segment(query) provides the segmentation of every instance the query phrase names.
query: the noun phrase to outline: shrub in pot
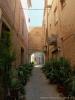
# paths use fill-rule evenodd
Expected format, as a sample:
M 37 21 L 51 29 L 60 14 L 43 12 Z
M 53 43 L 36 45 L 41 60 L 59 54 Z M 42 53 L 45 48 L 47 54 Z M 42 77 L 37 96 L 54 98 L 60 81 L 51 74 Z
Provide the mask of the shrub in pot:
M 59 60 L 58 58 L 58 75 L 57 73 L 58 77 L 57 75 L 58 87 L 58 91 L 61 92 L 66 95 L 67 94 L 65 86 L 65 81 L 70 77 L 71 71 L 71 66 L 69 62 L 67 62 L 69 61 L 64 58 L 60 58 Z
M 27 78 L 26 80 L 27 76 L 26 71 L 25 73 L 23 66 L 21 69 L 21 66 L 18 70 L 18 77 L 21 82 L 22 85 L 25 85 L 27 82 Z M 26 75 L 25 76 L 25 74 L 26 74 Z
M 64 84 L 64 81 L 68 79 L 71 73 L 71 66 L 69 62 L 67 62 L 69 61 L 63 58 L 60 58 L 58 64 L 59 62 L 59 75 L 58 79 L 59 77 L 59 82 L 62 84 Z
M 58 83 L 58 89 L 61 89 L 59 91 L 63 92 L 66 90 L 64 89 L 65 85 L 64 82 L 70 77 L 71 71 L 70 67 L 71 67 L 69 62 L 67 62 L 69 61 L 64 58 L 60 58 L 58 59 L 52 59 L 43 66 L 45 67 L 42 68 L 47 78 L 51 81 L 55 83 Z
M 72 97 L 74 97 L 75 99 L 75 71 L 72 71 L 72 72 L 70 76 L 65 82 L 65 87 L 67 92 L 67 96 Z
M 10 91 L 11 97 L 13 100 L 17 99 L 18 100 L 18 96 L 19 86 L 19 80 L 15 78 L 14 77 L 11 81 L 11 86 Z
M 26 85 L 27 81 L 28 81 L 32 71 L 33 67 L 33 63 L 28 63 L 30 64 L 25 64 L 20 66 L 18 69 L 18 77 L 23 85 Z

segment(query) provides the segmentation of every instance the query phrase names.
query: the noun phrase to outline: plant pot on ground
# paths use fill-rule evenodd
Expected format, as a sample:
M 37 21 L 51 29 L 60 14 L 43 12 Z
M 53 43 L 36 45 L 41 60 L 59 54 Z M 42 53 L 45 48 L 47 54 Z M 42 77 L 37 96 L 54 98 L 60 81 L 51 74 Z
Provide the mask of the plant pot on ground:
M 66 97 L 68 96 L 68 94 L 64 86 L 65 85 L 59 84 L 57 86 L 57 90 L 60 94 L 61 92 L 63 96 Z

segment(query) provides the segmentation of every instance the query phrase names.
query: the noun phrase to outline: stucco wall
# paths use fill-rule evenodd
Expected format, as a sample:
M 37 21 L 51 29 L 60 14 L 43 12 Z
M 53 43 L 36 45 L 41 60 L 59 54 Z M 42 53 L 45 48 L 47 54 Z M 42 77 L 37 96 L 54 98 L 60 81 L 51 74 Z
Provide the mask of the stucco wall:
M 0 23 L 3 22 L 8 26 L 6 27 L 9 27 L 11 33 L 12 39 L 11 38 L 12 43 L 12 47 L 15 53 L 16 53 L 16 57 L 15 64 L 17 66 L 21 64 L 21 48 L 25 49 L 24 50 L 24 63 L 25 63 L 27 55 L 28 40 L 28 32 L 26 22 L 25 16 L 23 11 L 24 10 L 20 8 L 22 8 L 20 0 L 0 0 L 0 7 L 2 12 L 2 16 L 0 20 Z
M 51 3 L 51 7 L 48 13 L 48 16 L 46 18 L 46 22 L 48 17 L 48 24 L 47 22 L 48 26 L 48 36 L 50 36 L 52 34 L 57 34 L 58 36 L 58 46 L 60 47 L 60 51 L 59 54 L 64 56 L 70 60 L 73 66 L 75 65 L 75 10 L 74 12 L 75 8 L 75 1 L 73 0 L 65 0 L 63 8 L 61 5 L 60 0 L 53 0 L 52 5 Z M 54 14 L 57 13 L 56 17 L 57 16 L 56 18 Z M 55 20 L 57 19 L 57 21 L 55 24 Z M 50 47 L 51 49 L 51 46 Z

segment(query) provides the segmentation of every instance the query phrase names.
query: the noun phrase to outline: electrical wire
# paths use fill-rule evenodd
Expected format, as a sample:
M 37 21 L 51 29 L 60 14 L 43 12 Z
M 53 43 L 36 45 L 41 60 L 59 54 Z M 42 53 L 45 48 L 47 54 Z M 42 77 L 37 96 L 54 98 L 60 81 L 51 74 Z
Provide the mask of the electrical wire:
M 44 10 L 48 8 L 42 9 L 32 9 L 22 8 L 20 9 L 27 10 Z

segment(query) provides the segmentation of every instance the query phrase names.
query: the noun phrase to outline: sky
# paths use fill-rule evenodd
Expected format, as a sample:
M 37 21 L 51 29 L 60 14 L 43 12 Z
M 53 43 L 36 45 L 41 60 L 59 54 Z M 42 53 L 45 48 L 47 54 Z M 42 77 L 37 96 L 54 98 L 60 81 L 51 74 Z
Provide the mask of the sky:
M 29 10 L 29 11 L 25 9 L 24 10 L 27 21 L 26 21 L 29 27 L 35 27 L 43 25 L 42 24 L 43 18 L 43 14 L 44 10 L 33 10 L 34 9 L 44 9 L 44 0 L 32 0 L 32 7 L 28 9 L 33 9 L 31 10 Z M 22 2 L 23 8 L 27 8 L 27 0 L 21 0 Z M 28 22 L 28 19 L 30 19 L 30 22 Z

